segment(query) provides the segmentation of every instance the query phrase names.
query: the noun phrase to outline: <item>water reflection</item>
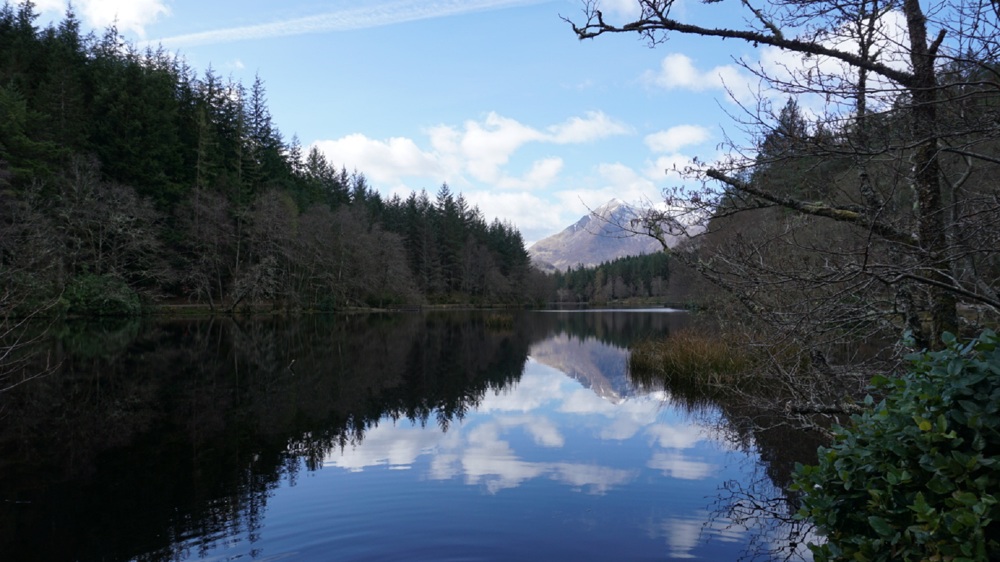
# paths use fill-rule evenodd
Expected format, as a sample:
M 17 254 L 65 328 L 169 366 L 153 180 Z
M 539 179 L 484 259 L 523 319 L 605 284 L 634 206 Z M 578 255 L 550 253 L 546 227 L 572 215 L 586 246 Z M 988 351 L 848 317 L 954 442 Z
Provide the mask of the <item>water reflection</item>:
M 177 321 L 102 326 L 97 333 L 67 325 L 48 343 L 46 354 L 59 360 L 62 371 L 0 396 L 0 550 L 12 559 L 141 560 L 292 557 L 298 559 L 361 558 L 462 559 L 655 557 L 729 559 L 752 539 L 744 528 L 705 516 L 706 498 L 716 496 L 721 482 L 745 480 L 746 457 L 713 433 L 719 419 L 678 408 L 671 390 L 629 380 L 626 345 L 638 337 L 669 332 L 684 321 L 678 314 L 622 312 L 608 313 L 518 313 L 511 328 L 490 329 L 481 313 L 417 314 L 293 319 Z

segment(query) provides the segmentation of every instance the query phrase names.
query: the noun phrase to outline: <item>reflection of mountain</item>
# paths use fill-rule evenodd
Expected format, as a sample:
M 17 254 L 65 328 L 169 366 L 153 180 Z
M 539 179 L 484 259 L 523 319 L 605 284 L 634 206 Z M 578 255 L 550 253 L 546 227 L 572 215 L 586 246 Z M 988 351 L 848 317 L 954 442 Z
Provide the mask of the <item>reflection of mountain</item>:
M 573 378 L 602 398 L 617 403 L 632 393 L 627 374 L 627 365 L 628 351 L 602 342 L 593 338 L 582 339 L 565 334 L 558 334 L 543 341 L 533 344 L 529 352 L 530 356 L 539 362 L 556 369 Z

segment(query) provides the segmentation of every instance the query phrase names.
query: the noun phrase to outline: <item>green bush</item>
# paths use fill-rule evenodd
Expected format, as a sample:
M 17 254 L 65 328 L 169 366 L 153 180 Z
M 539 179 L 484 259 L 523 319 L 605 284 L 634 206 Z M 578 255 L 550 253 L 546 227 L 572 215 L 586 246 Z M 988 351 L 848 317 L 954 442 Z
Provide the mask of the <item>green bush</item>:
M 997 335 L 989 330 L 963 346 L 951 334 L 945 336 L 946 350 L 911 355 L 912 371 L 899 379 L 877 377 L 872 386 L 887 398 L 877 404 L 869 396 L 867 412 L 854 417 L 850 428 L 838 428 L 831 448 L 820 448 L 818 466 L 797 466 L 793 489 L 801 493 L 801 507 L 798 516 L 812 521 L 828 542 L 812 546 L 817 560 L 1000 560 L 1000 423 L 1000 352 Z
M 69 285 L 63 295 L 66 302 L 66 312 L 71 315 L 88 317 L 103 316 L 134 316 L 141 313 L 141 302 L 136 292 L 122 279 L 107 275 L 86 274 L 75 278 Z

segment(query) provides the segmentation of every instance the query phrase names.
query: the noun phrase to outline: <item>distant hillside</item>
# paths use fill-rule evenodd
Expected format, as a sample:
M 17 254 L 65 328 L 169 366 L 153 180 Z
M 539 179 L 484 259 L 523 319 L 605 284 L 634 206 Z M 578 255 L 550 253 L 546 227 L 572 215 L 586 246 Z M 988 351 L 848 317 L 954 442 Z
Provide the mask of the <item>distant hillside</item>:
M 659 242 L 649 237 L 633 235 L 623 230 L 620 225 L 628 225 L 630 220 L 640 217 L 639 210 L 617 199 L 612 199 L 561 232 L 538 241 L 528 249 L 534 264 L 541 269 L 548 271 L 564 270 L 577 265 L 593 266 L 622 257 L 654 253 L 662 250 Z M 671 247 L 681 240 L 675 237 L 669 237 L 674 240 Z

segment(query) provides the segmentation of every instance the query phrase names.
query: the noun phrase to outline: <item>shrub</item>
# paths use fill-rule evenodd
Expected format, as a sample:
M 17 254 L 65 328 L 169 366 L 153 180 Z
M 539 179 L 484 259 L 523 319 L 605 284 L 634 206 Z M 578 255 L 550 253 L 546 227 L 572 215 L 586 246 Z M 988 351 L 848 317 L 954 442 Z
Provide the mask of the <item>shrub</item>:
M 797 466 L 793 489 L 802 494 L 799 517 L 811 520 L 828 542 L 811 546 L 818 560 L 1000 560 L 1000 506 L 996 500 L 1000 490 L 1000 351 L 996 334 L 989 330 L 973 341 L 961 345 L 952 335 L 945 335 L 945 350 L 911 355 L 912 371 L 900 378 L 876 377 L 872 386 L 886 398 L 877 404 L 868 396 L 866 413 L 852 417 L 851 427 L 836 429 L 833 446 L 819 449 L 818 466 Z
M 126 282 L 119 278 L 108 275 L 100 275 L 86 274 L 75 278 L 65 291 L 66 310 L 67 314 L 92 317 L 97 316 L 134 316 L 141 313 L 141 305 L 140 300 L 136 292 L 130 288 Z

